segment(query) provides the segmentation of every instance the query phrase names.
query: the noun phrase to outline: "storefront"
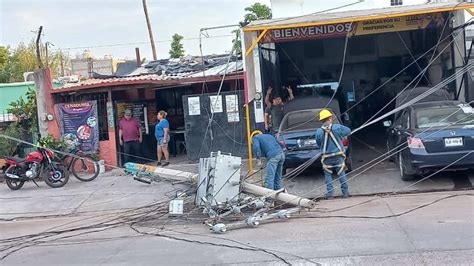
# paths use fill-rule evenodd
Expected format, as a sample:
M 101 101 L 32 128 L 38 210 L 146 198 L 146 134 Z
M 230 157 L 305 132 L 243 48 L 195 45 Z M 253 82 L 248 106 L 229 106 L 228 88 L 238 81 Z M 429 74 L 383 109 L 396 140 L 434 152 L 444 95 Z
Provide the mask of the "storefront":
M 400 92 L 417 87 L 432 87 L 449 77 L 466 65 L 467 60 L 464 32 L 464 9 L 474 8 L 474 4 L 464 3 L 444 3 L 412 6 L 310 15 L 291 18 L 256 21 L 244 28 L 243 46 L 245 50 L 246 101 L 255 109 L 255 123 L 250 127 L 263 129 L 265 100 L 269 86 L 285 99 L 287 96 L 285 88 L 290 87 L 296 99 L 315 96 L 324 96 L 338 100 L 343 123 L 353 128 L 359 127 L 368 121 L 393 109 L 395 105 L 395 98 Z M 446 87 L 451 98 L 466 101 L 474 100 L 474 95 L 470 95 L 469 82 L 462 82 L 463 76 L 459 76 Z M 361 131 L 358 136 L 369 145 L 385 146 L 385 130 L 381 125 L 377 124 Z
M 69 84 L 51 91 L 54 114 L 54 119 L 49 122 L 48 129 L 49 133 L 58 138 L 71 133 L 72 129 L 80 142 L 83 137 L 82 142 L 89 152 L 97 153 L 102 160 L 110 167 L 122 165 L 124 154 L 118 140 L 118 124 L 123 115 L 125 109 L 131 109 L 134 117 L 138 119 L 142 128 L 143 136 L 140 158 L 136 158 L 136 162 L 149 163 L 156 160 L 156 141 L 154 135 L 154 128 L 157 121 L 156 115 L 159 110 L 165 110 L 168 114 L 167 118 L 170 122 L 170 132 L 172 139 L 170 150 L 173 155 L 186 155 L 188 150 L 193 150 L 186 141 L 196 130 L 201 131 L 206 127 L 204 110 L 201 123 L 193 123 L 193 127 L 187 125 L 185 99 L 191 95 L 209 98 L 220 90 L 222 94 L 243 94 L 242 76 L 238 71 L 225 76 L 191 77 L 175 79 L 164 79 L 158 75 L 145 75 L 130 77 L 99 79 L 90 80 L 75 84 Z M 215 132 L 214 138 L 221 138 L 219 132 Z M 200 143 L 205 142 L 202 135 Z M 89 129 L 83 130 L 86 124 Z M 225 146 L 221 149 L 226 150 Z

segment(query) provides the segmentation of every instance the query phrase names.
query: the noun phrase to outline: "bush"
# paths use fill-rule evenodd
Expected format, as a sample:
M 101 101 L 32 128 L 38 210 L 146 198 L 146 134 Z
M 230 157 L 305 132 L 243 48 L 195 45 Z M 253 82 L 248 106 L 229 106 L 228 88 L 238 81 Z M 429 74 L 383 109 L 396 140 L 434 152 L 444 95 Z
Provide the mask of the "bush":
M 41 138 L 38 142 L 39 145 L 43 147 L 51 149 L 57 151 L 67 151 L 68 146 L 67 145 L 62 139 L 56 139 L 51 135 L 49 133 L 47 137 L 45 137 Z
M 11 140 L 4 137 L 0 137 L 0 157 L 11 156 L 15 150 L 18 142 L 14 140 Z M 0 129 L 0 134 L 1 134 L 14 138 L 21 139 L 21 134 L 20 130 L 17 126 L 16 123 L 10 123 L 5 129 L 1 130 Z

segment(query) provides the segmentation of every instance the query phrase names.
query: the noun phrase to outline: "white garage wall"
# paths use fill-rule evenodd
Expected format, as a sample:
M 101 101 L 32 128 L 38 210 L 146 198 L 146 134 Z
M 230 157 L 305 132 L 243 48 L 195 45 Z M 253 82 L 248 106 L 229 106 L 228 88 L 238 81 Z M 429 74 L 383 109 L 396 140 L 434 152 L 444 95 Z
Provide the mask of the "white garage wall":
M 298 16 L 319 12 L 357 2 L 357 0 L 334 0 L 330 1 L 316 0 L 272 0 L 271 3 L 273 17 L 278 18 Z M 390 7 L 391 0 L 366 0 L 360 3 L 343 8 L 337 9 L 331 12 L 333 12 L 366 9 Z M 403 5 L 415 5 L 427 3 L 427 0 L 403 0 Z

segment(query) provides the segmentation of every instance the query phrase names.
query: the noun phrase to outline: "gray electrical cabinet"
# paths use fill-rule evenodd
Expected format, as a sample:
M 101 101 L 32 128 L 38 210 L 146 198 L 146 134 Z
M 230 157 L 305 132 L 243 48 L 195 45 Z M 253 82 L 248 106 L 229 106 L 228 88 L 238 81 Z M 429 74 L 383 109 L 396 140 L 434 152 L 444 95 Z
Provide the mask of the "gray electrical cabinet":
M 194 203 L 198 206 L 209 206 L 214 207 L 237 201 L 239 199 L 241 171 L 241 158 L 232 156 L 232 155 L 219 152 L 212 152 L 210 158 L 201 158 L 199 162 L 199 179 L 196 199 Z

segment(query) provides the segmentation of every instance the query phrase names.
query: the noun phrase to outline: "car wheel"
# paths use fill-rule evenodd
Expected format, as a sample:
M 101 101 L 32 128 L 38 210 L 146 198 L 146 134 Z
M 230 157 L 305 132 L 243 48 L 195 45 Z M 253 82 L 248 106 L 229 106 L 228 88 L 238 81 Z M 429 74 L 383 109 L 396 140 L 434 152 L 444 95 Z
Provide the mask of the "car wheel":
M 401 179 L 405 181 L 409 181 L 413 179 L 414 179 L 415 175 L 411 174 L 407 174 L 406 171 L 405 163 L 403 159 L 402 153 L 400 151 L 399 154 L 399 158 L 398 158 L 400 173 Z

